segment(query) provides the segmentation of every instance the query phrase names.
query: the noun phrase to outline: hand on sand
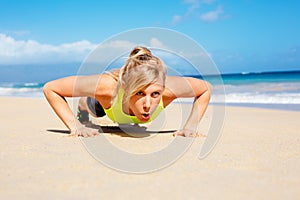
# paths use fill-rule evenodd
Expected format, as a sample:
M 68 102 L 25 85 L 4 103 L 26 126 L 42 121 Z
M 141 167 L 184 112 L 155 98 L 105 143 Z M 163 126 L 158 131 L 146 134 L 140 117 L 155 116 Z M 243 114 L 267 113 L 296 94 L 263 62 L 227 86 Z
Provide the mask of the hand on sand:
M 177 136 L 190 137 L 197 137 L 201 136 L 202 137 L 206 137 L 206 135 L 204 134 L 200 134 L 197 132 L 191 130 L 185 129 L 181 129 L 183 130 L 179 130 L 173 133 L 173 136 Z
M 71 131 L 69 136 L 73 136 L 78 137 L 78 136 L 87 137 L 91 137 L 95 136 L 99 134 L 98 130 L 91 128 L 86 127 L 84 126 L 80 126 L 79 128 L 78 126 L 76 130 L 73 130 Z

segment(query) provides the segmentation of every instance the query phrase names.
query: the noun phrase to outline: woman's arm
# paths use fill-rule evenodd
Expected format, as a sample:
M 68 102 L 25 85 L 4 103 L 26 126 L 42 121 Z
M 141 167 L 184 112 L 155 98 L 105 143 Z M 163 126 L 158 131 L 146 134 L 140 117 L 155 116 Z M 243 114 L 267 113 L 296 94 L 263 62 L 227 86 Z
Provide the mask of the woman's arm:
M 204 114 L 206 110 L 210 100 L 212 90 L 212 86 L 208 82 L 194 78 L 188 77 L 167 77 L 167 86 L 177 98 L 193 97 L 195 98 L 191 112 L 182 130 L 177 131 L 172 135 L 191 136 L 198 136 L 197 129 L 198 125 Z
M 63 122 L 71 132 L 71 135 L 82 136 L 89 136 L 96 135 L 98 132 L 94 130 L 84 127 L 77 119 L 74 115 L 64 97 L 66 97 L 94 96 L 99 79 L 99 75 L 96 76 L 73 76 L 55 80 L 50 82 L 46 83 L 43 89 L 46 98 L 53 109 L 58 116 Z

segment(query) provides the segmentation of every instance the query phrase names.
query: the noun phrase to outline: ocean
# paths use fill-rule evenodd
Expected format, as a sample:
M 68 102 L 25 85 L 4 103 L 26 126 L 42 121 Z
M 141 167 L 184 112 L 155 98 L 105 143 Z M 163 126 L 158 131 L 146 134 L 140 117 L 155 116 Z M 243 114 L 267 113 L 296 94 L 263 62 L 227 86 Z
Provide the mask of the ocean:
M 272 72 L 250 73 L 228 74 L 221 75 L 223 81 L 223 85 L 214 84 L 216 76 L 209 76 L 205 79 L 214 85 L 214 93 L 217 99 L 219 94 L 225 94 L 225 102 L 227 105 L 238 106 L 243 106 L 258 107 L 274 109 L 280 109 L 289 110 L 300 111 L 300 71 L 283 71 L 279 72 Z M 224 103 L 217 100 L 213 103 Z
M 300 71 L 283 71 L 279 72 L 244 73 L 228 74 L 221 75 L 224 84 L 222 86 L 217 80 L 218 76 L 211 75 L 204 78 L 212 84 L 214 89 L 212 101 L 211 104 L 224 104 L 236 106 L 245 106 L 281 109 L 287 110 L 300 111 Z M 21 97 L 30 97 L 43 98 L 42 86 L 54 77 L 52 72 L 51 77 L 44 74 L 43 78 L 36 81 L 32 80 L 38 80 L 33 78 L 17 82 L 13 79 L 2 79 L 6 81 L 0 81 L 0 96 Z M 223 98 L 218 98 L 218 95 L 225 94 L 225 103 L 218 100 Z M 63 74 L 61 72 L 60 77 L 67 75 L 67 73 Z M 198 76 L 193 76 L 196 78 L 203 78 Z M 26 76 L 30 76 L 29 72 Z M 75 69 L 71 72 L 74 73 Z

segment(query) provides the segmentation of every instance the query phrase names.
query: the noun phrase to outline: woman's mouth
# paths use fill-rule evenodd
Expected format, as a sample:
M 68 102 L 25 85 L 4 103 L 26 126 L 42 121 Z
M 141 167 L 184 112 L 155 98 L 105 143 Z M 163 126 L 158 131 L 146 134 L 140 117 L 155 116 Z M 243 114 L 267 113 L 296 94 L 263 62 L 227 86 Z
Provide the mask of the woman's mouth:
M 146 113 L 142 114 L 142 117 L 143 121 L 148 121 L 150 118 L 150 114 L 149 113 Z

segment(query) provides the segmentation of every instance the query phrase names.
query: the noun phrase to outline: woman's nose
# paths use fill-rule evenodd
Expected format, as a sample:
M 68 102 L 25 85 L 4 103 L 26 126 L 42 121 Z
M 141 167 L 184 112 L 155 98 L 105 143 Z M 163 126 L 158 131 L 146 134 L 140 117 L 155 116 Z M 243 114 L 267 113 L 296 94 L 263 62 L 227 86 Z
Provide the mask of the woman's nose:
M 148 112 L 150 110 L 151 104 L 151 98 L 149 97 L 145 97 L 144 104 L 143 106 L 145 111 Z

